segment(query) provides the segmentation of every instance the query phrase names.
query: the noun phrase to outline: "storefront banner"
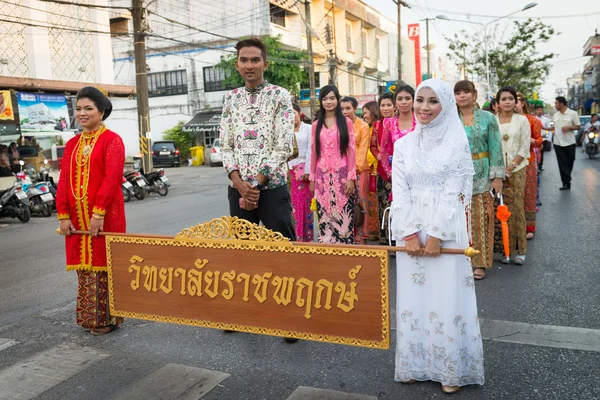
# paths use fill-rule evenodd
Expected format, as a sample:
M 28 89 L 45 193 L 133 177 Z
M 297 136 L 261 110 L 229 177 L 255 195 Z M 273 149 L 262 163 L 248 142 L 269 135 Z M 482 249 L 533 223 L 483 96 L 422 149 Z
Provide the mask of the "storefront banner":
M 14 109 L 12 105 L 11 94 L 9 90 L 0 90 L 0 120 L 14 120 Z
M 69 120 L 69 114 L 66 97 L 62 95 L 18 92 L 17 95 L 21 128 L 23 135 L 27 136 L 27 132 L 52 131 L 62 131 L 67 130 L 70 125 Z

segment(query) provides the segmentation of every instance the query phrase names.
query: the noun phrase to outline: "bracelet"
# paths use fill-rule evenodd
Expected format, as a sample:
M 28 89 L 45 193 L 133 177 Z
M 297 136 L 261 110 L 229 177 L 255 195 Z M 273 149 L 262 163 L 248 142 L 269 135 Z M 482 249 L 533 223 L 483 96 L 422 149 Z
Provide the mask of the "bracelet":
M 412 234 L 408 236 L 404 237 L 404 241 L 412 240 L 413 239 L 418 237 L 419 236 L 415 233 Z
M 95 214 L 95 213 L 91 216 L 95 219 L 99 220 L 103 220 L 104 218 L 105 217 L 98 214 Z

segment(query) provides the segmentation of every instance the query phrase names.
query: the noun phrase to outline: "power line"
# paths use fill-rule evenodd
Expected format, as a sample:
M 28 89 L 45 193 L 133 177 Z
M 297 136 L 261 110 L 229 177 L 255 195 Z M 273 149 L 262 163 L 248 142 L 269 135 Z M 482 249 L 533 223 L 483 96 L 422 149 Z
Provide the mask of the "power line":
M 501 16 L 478 14 L 467 13 L 448 10 L 437 9 L 428 7 L 429 10 L 453 15 L 459 15 L 467 17 L 471 16 L 485 18 L 500 18 Z M 580 14 L 560 15 L 542 16 L 538 16 L 534 18 L 541 19 L 557 19 L 572 18 L 583 17 L 600 14 L 600 10 L 595 12 L 585 13 Z M 528 19 L 532 17 L 515 16 L 505 17 L 511 19 Z M 420 7 L 419 3 L 415 3 Z
M 67 1 L 59 0 L 38 0 L 44 3 L 54 3 L 64 5 L 69 5 L 87 8 L 108 9 L 117 9 L 121 10 L 125 9 L 127 10 L 131 10 L 131 7 L 117 6 L 96 5 L 94 4 L 80 4 Z
M 101 26 L 110 27 L 110 25 L 105 24 L 101 24 L 101 23 L 83 19 L 72 17 L 62 14 L 49 11 L 42 9 L 29 6 L 21 4 L 12 3 L 4 0 L 0 0 L 0 2 L 24 8 L 42 12 L 53 15 L 55 15 L 63 17 L 67 17 L 70 19 L 76 20 L 89 23 L 96 24 Z M 17 18 L 21 18 L 19 17 L 14 17 Z
M 61 27 L 42 25 L 28 23 L 24 22 L 20 22 L 2 19 L 0 19 L 0 22 L 4 22 L 13 24 L 22 25 L 29 27 L 34 27 L 45 28 L 51 30 L 58 30 L 75 32 L 82 33 L 99 34 L 110 35 L 112 32 L 83 29 Z M 117 33 L 112 35 L 127 36 L 132 36 L 128 33 Z

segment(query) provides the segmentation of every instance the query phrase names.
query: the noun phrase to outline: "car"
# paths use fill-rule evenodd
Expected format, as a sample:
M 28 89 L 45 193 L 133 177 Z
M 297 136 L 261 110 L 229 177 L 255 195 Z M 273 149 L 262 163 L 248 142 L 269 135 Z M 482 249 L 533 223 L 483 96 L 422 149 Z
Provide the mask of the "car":
M 211 149 L 210 156 L 210 166 L 213 167 L 217 165 L 222 165 L 222 161 L 220 145 L 220 140 L 216 139 L 213 144 Z
M 176 146 L 175 142 L 171 141 L 155 141 L 152 147 L 153 165 L 168 165 L 170 166 L 181 167 L 180 153 Z
M 580 124 L 580 128 L 576 134 L 576 143 L 577 147 L 582 145 L 583 135 L 584 126 L 591 120 L 591 116 L 589 115 L 581 115 L 580 117 L 579 115 Z
M 56 148 L 57 160 L 52 160 L 52 149 L 47 149 L 42 151 L 43 156 L 49 161 L 51 169 L 58 170 L 61 168 L 63 155 L 64 153 L 65 146 L 60 145 L 62 146 L 56 146 Z

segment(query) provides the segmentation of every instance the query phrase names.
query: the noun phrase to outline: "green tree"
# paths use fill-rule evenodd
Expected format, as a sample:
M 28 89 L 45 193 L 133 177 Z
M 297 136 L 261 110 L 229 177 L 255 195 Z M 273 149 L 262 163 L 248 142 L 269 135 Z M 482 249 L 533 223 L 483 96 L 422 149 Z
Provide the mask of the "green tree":
M 553 37 L 560 34 L 552 26 L 544 24 L 541 20 L 530 18 L 522 22 L 515 21 L 512 35 L 505 41 L 493 41 L 498 36 L 498 32 L 488 32 L 488 54 L 490 71 L 495 69 L 499 87 L 510 85 L 527 95 L 531 95 L 540 89 L 548 75 L 552 66 L 551 61 L 556 57 L 555 53 L 542 54 L 538 53 L 538 46 L 543 43 L 547 43 Z M 485 38 L 479 35 L 462 32 L 451 38 L 445 38 L 450 42 L 448 56 L 458 64 L 464 66 L 466 71 L 485 79 L 486 75 L 484 44 Z
M 180 152 L 180 156 L 182 160 L 186 160 L 189 155 L 189 150 L 192 145 L 194 138 L 193 132 L 183 132 L 183 126 L 185 123 L 185 121 L 179 121 L 175 126 L 163 132 L 163 139 L 168 140 L 175 142 L 176 146 Z
M 269 65 L 264 74 L 265 80 L 270 83 L 280 86 L 287 89 L 293 94 L 299 95 L 299 85 L 308 85 L 308 79 L 307 75 L 301 66 L 307 58 L 306 54 L 301 52 L 285 50 L 281 41 L 281 35 L 274 37 L 265 37 L 262 39 L 266 46 Z M 235 64 L 238 55 L 233 54 L 220 62 L 217 66 L 225 71 L 227 77 L 225 82 L 233 87 L 240 87 L 244 85 L 243 77 L 236 71 Z

